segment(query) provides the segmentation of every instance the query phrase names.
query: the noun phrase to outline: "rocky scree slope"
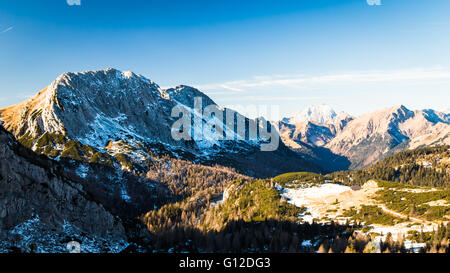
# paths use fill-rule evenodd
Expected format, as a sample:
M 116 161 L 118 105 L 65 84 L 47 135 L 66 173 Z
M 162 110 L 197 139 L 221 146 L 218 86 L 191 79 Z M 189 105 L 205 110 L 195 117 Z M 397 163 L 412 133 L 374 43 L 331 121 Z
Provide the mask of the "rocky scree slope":
M 450 144 L 450 117 L 448 113 L 436 111 L 431 109 L 411 111 L 402 105 L 379 110 L 356 117 L 352 117 L 344 113 L 337 114 L 331 121 L 323 123 L 308 120 L 297 123 L 290 123 L 289 119 L 282 120 L 279 124 L 282 139 L 291 149 L 305 153 L 312 150 L 316 152 L 310 152 L 319 165 L 327 169 L 360 169 L 371 165 L 388 156 L 400 151 L 428 146 L 445 145 Z M 320 120 L 325 120 L 325 118 L 315 117 Z

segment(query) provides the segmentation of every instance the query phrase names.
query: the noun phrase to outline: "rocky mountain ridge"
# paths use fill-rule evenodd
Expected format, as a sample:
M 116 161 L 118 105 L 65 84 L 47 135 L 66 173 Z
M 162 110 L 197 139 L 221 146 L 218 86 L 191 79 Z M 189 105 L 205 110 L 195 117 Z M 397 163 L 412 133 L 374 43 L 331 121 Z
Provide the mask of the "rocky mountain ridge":
M 448 113 L 437 111 L 430 109 L 411 111 L 402 105 L 379 110 L 356 117 L 352 117 L 344 114 L 340 117 L 335 117 L 333 121 L 326 123 L 321 123 L 310 121 L 294 124 L 279 123 L 282 138 L 285 143 L 293 149 L 298 150 L 304 149 L 309 146 L 323 148 L 333 154 L 347 158 L 352 163 L 349 167 L 353 169 L 366 167 L 393 153 L 425 146 L 440 145 L 448 145 L 450 141 L 450 125 Z
M 269 176 L 299 168 L 307 170 L 321 171 L 321 169 L 288 149 L 281 141 L 278 149 L 265 153 L 261 152 L 261 148 L 267 141 L 262 136 L 260 122 L 249 119 L 234 113 L 235 118 L 241 117 L 245 127 L 244 132 L 238 131 L 236 121 L 230 123 L 215 116 L 206 117 L 201 115 L 207 106 L 212 106 L 217 113 L 227 117 L 226 109 L 221 108 L 207 96 L 195 88 L 181 85 L 175 88 L 163 89 L 152 81 L 131 72 L 124 72 L 113 69 L 76 73 L 64 73 L 34 97 L 20 104 L 0 110 L 1 119 L 5 128 L 14 134 L 21 143 L 35 151 L 56 158 L 62 157 L 95 163 L 111 165 L 119 165 L 122 169 L 134 172 L 145 172 L 152 164 L 152 155 L 167 155 L 209 165 L 219 164 L 235 168 L 252 176 Z M 174 124 L 180 117 L 171 115 L 175 108 L 181 109 L 184 115 L 191 115 L 191 139 L 176 140 L 173 136 Z M 226 140 L 218 141 L 217 136 L 220 132 L 215 129 L 220 127 L 227 135 Z M 259 131 L 251 136 L 250 129 L 253 125 Z M 203 129 L 213 123 L 214 132 Z M 195 99 L 201 99 L 200 109 L 196 106 Z M 284 158 L 291 158 L 288 162 L 281 163 Z M 202 136 L 197 137 L 198 130 Z
M 281 121 L 288 123 L 293 124 L 308 122 L 313 122 L 321 124 L 325 124 L 330 123 L 334 121 L 338 114 L 328 105 L 312 105 L 302 110 L 297 112 L 290 117 L 285 118 Z

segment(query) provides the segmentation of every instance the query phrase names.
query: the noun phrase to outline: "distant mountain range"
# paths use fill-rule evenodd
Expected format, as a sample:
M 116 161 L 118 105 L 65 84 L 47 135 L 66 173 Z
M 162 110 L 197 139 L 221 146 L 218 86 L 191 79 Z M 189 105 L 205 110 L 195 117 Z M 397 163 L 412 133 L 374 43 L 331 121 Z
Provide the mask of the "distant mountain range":
M 326 169 L 333 170 L 341 169 L 346 166 L 351 169 L 364 168 L 391 154 L 404 150 L 427 146 L 450 144 L 450 116 L 448 111 L 441 112 L 431 109 L 411 111 L 402 105 L 375 111 L 358 117 L 354 117 L 342 112 L 337 115 L 331 107 L 322 105 L 308 108 L 293 117 L 282 119 L 278 124 L 284 143 L 293 149 L 304 153 L 308 151 L 315 156 L 314 161 Z

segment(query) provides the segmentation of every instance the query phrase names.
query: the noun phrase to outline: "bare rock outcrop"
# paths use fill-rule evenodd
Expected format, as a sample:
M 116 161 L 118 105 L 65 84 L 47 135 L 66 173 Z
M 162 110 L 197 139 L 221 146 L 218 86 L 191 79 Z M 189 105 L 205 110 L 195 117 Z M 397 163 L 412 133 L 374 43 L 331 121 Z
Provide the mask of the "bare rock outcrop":
M 42 156 L 38 156 L 28 149 L 18 144 L 10 134 L 0 127 L 0 230 L 7 232 L 29 221 L 38 218 L 41 226 L 45 226 L 47 230 L 57 234 L 62 232 L 68 225 L 92 237 L 107 238 L 118 240 L 126 240 L 125 230 L 120 219 L 109 212 L 100 204 L 91 198 L 83 189 L 81 185 L 71 181 L 61 175 L 61 168 L 57 163 Z

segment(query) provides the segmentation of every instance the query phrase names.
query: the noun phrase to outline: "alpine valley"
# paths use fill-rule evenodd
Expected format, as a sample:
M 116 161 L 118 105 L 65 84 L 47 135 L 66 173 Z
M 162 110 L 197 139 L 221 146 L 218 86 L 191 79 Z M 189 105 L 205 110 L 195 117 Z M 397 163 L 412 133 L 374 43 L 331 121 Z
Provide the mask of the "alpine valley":
M 429 109 L 412 111 L 404 106 L 390 107 L 355 117 L 325 105 L 312 106 L 277 122 L 270 123 L 263 119 L 252 119 L 218 105 L 204 93 L 192 87 L 182 85 L 166 90 L 141 75 L 109 68 L 105 70 L 63 74 L 33 97 L 19 104 L 0 110 L 0 252 L 66 252 L 67 242 L 79 242 L 82 252 L 371 252 L 449 251 L 450 229 L 446 225 L 450 216 L 450 157 L 450 113 Z M 203 136 L 177 140 L 173 136 L 173 126 L 180 118 L 172 112 L 176 107 L 192 115 L 192 131 L 201 130 Z M 203 128 L 212 122 L 228 136 L 225 140 L 219 140 Z M 270 141 L 263 136 L 266 130 L 279 144 L 276 149 L 265 151 L 261 148 Z M 214 107 L 217 115 L 206 117 L 201 114 L 209 105 Z M 234 122 L 216 116 L 228 117 L 231 111 Z M 197 97 L 203 102 L 199 110 L 195 102 Z M 394 233 L 401 239 L 391 239 Z

